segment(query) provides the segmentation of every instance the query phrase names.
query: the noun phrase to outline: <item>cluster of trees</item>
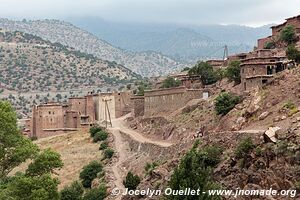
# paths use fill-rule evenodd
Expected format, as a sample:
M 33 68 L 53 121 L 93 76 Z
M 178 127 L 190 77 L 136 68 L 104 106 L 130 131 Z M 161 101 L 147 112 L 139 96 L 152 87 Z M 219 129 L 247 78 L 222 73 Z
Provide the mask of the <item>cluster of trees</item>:
M 213 181 L 212 174 L 213 170 L 220 161 L 222 153 L 222 149 L 216 146 L 208 146 L 200 149 L 198 146 L 200 141 L 196 141 L 195 145 L 193 147 L 181 160 L 179 166 L 176 167 L 172 175 L 168 186 L 174 190 L 179 190 L 185 188 L 189 188 L 197 190 L 200 188 L 201 192 L 199 196 L 193 196 L 189 195 L 185 196 L 167 196 L 166 199 L 173 200 L 179 200 L 183 199 L 190 200 L 204 200 L 202 199 L 210 200 L 215 200 L 221 198 L 217 196 L 209 196 L 208 193 L 201 193 L 208 190 L 221 188 L 220 186 Z
M 0 177 L 0 199 L 27 200 L 55 200 L 59 199 L 59 193 L 57 187 L 59 183 L 58 179 L 51 176 L 54 170 L 61 168 L 63 164 L 59 154 L 49 149 L 42 151 L 30 140 L 24 137 L 20 132 L 17 126 L 17 117 L 15 111 L 8 102 L 0 101 Z M 7 176 L 11 171 L 30 158 L 31 162 L 25 171 L 26 172 L 18 172 L 11 176 Z
M 233 81 L 235 84 L 239 84 L 241 82 L 240 71 L 240 61 L 233 61 L 229 63 L 229 66 L 225 69 L 220 69 L 214 70 L 212 66 L 206 62 L 200 61 L 202 62 L 199 62 L 193 67 L 188 71 L 189 75 L 196 75 L 200 76 L 200 79 L 203 85 L 210 85 L 215 83 L 223 78 L 227 77 L 229 81 Z

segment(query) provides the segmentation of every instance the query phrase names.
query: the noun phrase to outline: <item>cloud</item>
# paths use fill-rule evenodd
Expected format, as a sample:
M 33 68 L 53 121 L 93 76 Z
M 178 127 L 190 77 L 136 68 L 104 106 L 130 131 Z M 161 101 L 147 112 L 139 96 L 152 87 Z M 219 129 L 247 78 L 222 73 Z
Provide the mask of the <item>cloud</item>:
M 300 14 L 300 1 L 298 0 L 207 0 L 0 0 L 0 12 L 2 17 L 27 18 L 60 18 L 76 16 L 97 16 L 108 20 L 121 21 L 146 22 L 168 22 L 177 23 L 200 24 L 250 24 L 255 25 L 281 21 L 287 17 Z

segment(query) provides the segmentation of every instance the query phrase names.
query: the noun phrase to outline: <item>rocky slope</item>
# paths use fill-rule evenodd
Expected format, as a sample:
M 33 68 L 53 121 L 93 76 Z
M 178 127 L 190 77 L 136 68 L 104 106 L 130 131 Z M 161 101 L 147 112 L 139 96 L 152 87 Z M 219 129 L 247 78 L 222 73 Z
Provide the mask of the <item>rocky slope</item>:
M 20 92 L 37 91 L 54 91 L 74 89 L 87 88 L 94 86 L 100 87 L 133 81 L 141 77 L 128 69 L 113 62 L 105 61 L 88 54 L 79 52 L 72 48 L 67 47 L 58 43 L 52 43 L 44 40 L 36 36 L 21 32 L 11 32 L 2 30 L 0 33 L 0 80 L 1 86 L 6 89 Z
M 189 105 L 182 109 L 174 116 L 167 116 L 156 118 L 134 120 L 130 122 L 134 128 L 144 132 L 145 135 L 162 139 L 171 139 L 175 137 L 181 144 L 185 144 L 187 151 L 191 146 L 197 136 L 195 133 L 202 127 L 203 127 L 201 136 L 198 136 L 201 141 L 200 149 L 213 144 L 224 149 L 219 164 L 215 167 L 212 175 L 215 182 L 221 185 L 223 189 L 268 189 L 272 188 L 275 190 L 297 190 L 298 192 L 296 197 L 278 195 L 273 197 L 259 196 L 239 196 L 238 199 L 299 199 L 300 179 L 300 124 L 300 111 L 299 86 L 300 68 L 296 68 L 278 73 L 270 84 L 263 88 L 251 91 L 248 93 L 238 93 L 239 86 L 233 87 L 228 84 L 224 81 L 215 88 L 216 93 L 211 99 L 206 102 L 195 102 L 194 106 Z M 172 171 L 179 163 L 178 151 L 174 151 L 174 157 L 160 162 L 161 164 L 144 177 L 138 189 L 154 188 L 158 188 L 162 189 L 166 187 L 170 178 Z M 226 115 L 222 117 L 216 115 L 214 111 L 213 101 L 220 91 L 225 88 L 230 91 L 242 96 L 242 101 L 232 110 Z M 263 133 L 271 127 L 280 129 L 274 132 L 276 140 L 272 140 Z M 243 143 L 249 137 L 252 141 L 251 145 Z M 235 199 L 231 195 L 223 198 L 226 199 Z M 144 197 L 141 199 L 159 199 L 159 197 L 151 198 Z M 237 153 L 243 151 L 243 156 L 239 157 Z M 170 132 L 168 127 L 172 127 L 173 132 Z M 156 158 L 151 162 L 159 162 Z M 126 197 L 123 199 L 136 199 Z M 140 173 L 137 169 L 135 173 Z M 167 134 L 168 137 L 163 137 Z
M 79 51 L 94 55 L 104 60 L 114 61 L 125 66 L 135 72 L 144 76 L 155 76 L 177 71 L 185 66 L 164 55 L 154 52 L 149 51 L 145 52 L 137 53 L 127 51 L 117 48 L 98 38 L 92 34 L 64 21 L 54 20 L 20 21 L 16 21 L 5 19 L 0 19 L 0 28 L 13 31 L 17 30 L 36 35 L 52 42 L 58 42 L 64 45 L 72 47 Z

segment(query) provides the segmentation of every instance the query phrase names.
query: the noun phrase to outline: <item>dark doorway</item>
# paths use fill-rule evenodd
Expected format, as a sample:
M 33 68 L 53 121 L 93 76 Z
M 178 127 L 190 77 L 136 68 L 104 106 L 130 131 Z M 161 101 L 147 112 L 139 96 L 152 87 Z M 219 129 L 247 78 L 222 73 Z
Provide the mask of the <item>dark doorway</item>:
M 267 75 L 272 75 L 273 73 L 273 71 L 272 66 L 267 66 Z
M 284 65 L 281 63 L 280 63 L 276 65 L 276 73 L 280 72 L 284 70 Z

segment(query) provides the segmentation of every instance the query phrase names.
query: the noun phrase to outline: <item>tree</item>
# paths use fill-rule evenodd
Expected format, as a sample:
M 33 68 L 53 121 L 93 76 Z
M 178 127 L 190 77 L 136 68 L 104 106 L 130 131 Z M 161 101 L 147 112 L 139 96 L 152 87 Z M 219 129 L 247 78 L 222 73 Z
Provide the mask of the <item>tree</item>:
M 46 149 L 37 156 L 33 162 L 29 165 L 27 170 L 26 173 L 32 176 L 39 176 L 48 173 L 52 173 L 54 169 L 61 168 L 63 165 L 60 154 L 51 150 L 52 149 Z
M 297 37 L 296 38 L 296 34 L 295 27 L 293 25 L 289 25 L 287 26 L 281 31 L 280 35 L 280 39 L 289 45 L 294 43 L 295 42 Z
M 208 85 L 216 83 L 218 81 L 218 77 L 216 73 L 214 72 L 213 67 L 209 64 L 205 62 L 202 61 L 198 63 L 188 71 L 189 75 L 199 75 L 200 77 L 200 79 L 203 85 Z
M 180 86 L 181 82 L 180 80 L 176 80 L 172 77 L 168 77 L 163 81 L 162 86 L 162 88 L 171 88 Z
M 86 192 L 86 193 L 83 198 L 83 200 L 104 200 L 107 195 L 106 190 L 106 186 L 104 185 L 102 185 L 98 188 L 94 188 Z
M 90 128 L 89 133 L 90 131 L 90 136 L 93 137 L 94 137 L 94 135 L 98 132 L 102 131 L 102 128 L 98 126 L 94 126 Z
M 286 54 L 288 59 L 296 61 L 298 64 L 300 61 L 300 51 L 293 45 L 289 45 L 286 51 Z
M 231 110 L 235 107 L 235 105 L 239 103 L 240 102 L 240 98 L 239 97 L 232 94 L 226 92 L 222 92 L 215 100 L 215 109 L 218 115 L 225 115 Z
M 32 143 L 30 139 L 23 137 L 19 130 L 17 126 L 17 118 L 16 114 L 11 106 L 8 102 L 0 101 L 0 160 L 0 180 L 6 177 L 9 172 L 20 164 L 28 159 L 33 159 L 38 152 L 38 147 Z
M 91 186 L 92 181 L 96 178 L 98 173 L 102 171 L 102 165 L 96 161 L 93 161 L 84 167 L 79 176 L 82 181 L 82 183 L 83 187 L 88 188 L 92 187 Z
M 222 151 L 218 150 L 216 154 L 214 150 L 219 148 L 215 147 L 211 147 L 214 153 L 210 150 L 205 149 L 199 150 L 198 145 L 194 145 L 192 149 L 188 152 L 185 155 L 181 160 L 179 165 L 175 169 L 168 184 L 171 189 L 175 190 L 179 190 L 185 188 L 189 188 L 197 190 L 200 189 L 201 191 L 199 196 L 193 196 L 189 195 L 185 196 L 171 195 L 166 197 L 167 199 L 174 200 L 179 200 L 183 199 L 188 200 L 206 200 L 221 199 L 217 196 L 210 196 L 206 193 L 201 193 L 208 190 L 215 189 L 219 188 L 217 184 L 213 182 L 211 174 L 212 174 L 212 170 L 216 165 L 220 159 L 221 153 Z
M 239 61 L 233 61 L 229 63 L 229 65 L 226 70 L 226 76 L 229 80 L 230 81 L 234 81 L 234 82 L 236 85 L 241 83 L 240 68 L 240 66 L 241 62 Z
M 108 133 L 102 130 L 103 131 L 96 132 L 93 138 L 93 142 L 103 141 L 107 139 L 108 137 Z
M 13 178 L 13 180 L 8 183 L 6 187 L 6 191 L 8 192 L 10 197 L 9 199 L 20 200 L 58 200 L 59 198 L 59 194 L 57 188 L 59 182 L 57 178 L 53 179 L 49 174 L 45 174 L 41 176 L 32 177 L 22 174 Z
M 108 149 L 105 149 L 104 154 L 104 159 L 108 159 L 112 158 L 112 157 L 114 154 L 114 150 L 110 148 L 106 148 Z
M 123 182 L 123 186 L 124 184 L 125 188 L 128 188 L 128 190 L 135 190 L 139 184 L 140 183 L 140 179 L 139 176 L 135 175 L 130 171 L 127 174 L 127 175 L 124 181 Z
M 60 193 L 60 200 L 82 200 L 82 198 L 84 191 L 83 186 L 77 181 L 76 181 L 71 184 L 71 185 L 64 188 L 63 189 Z

